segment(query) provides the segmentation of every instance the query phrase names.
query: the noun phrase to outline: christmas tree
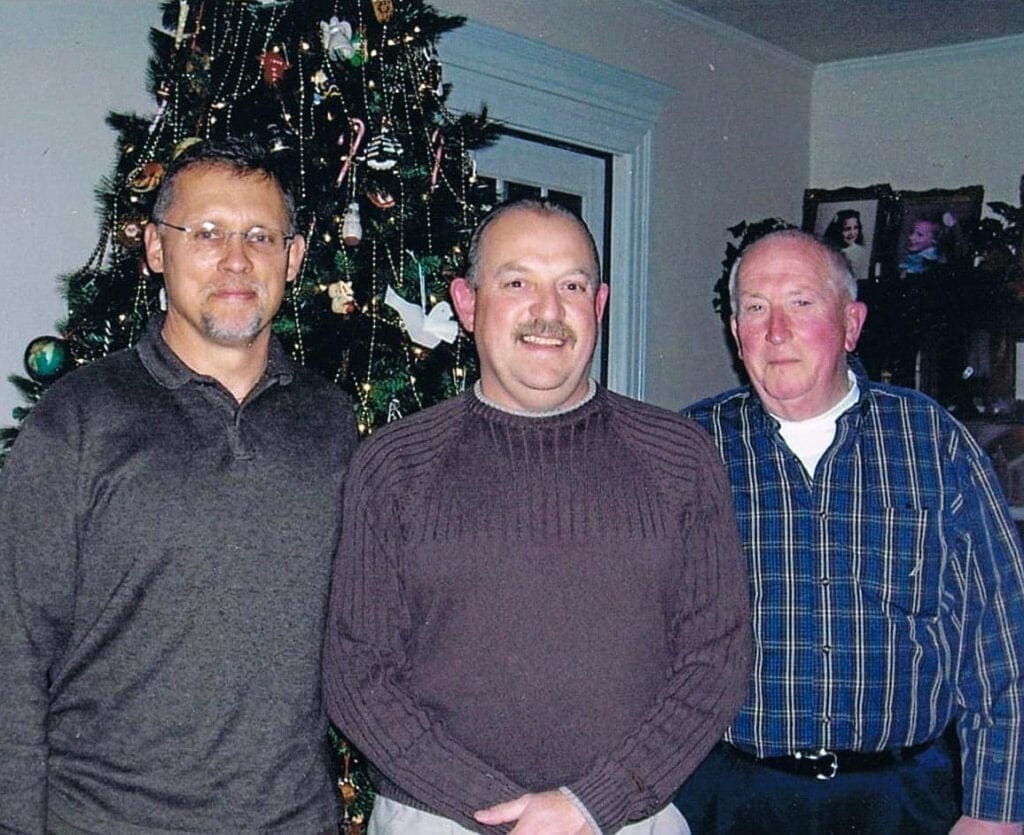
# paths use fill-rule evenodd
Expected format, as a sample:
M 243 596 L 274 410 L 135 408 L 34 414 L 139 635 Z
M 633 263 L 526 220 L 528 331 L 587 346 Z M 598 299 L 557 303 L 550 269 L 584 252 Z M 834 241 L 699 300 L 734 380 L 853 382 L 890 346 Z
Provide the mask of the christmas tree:
M 163 28 L 152 30 L 149 84 L 155 100 L 153 115 L 112 114 L 107 121 L 117 131 L 118 157 L 114 171 L 97 189 L 103 220 L 98 243 L 84 267 L 62 279 L 68 310 L 57 339 L 40 337 L 26 351 L 29 378 L 11 378 L 31 402 L 64 372 L 133 344 L 162 304 L 160 283 L 145 267 L 141 236 L 167 163 L 197 139 L 254 134 L 269 144 L 291 176 L 308 249 L 303 269 L 288 294 L 273 327 L 295 359 L 338 383 L 352 395 L 363 435 L 386 422 L 461 392 L 475 377 L 475 356 L 469 339 L 460 332 L 445 298 L 449 279 L 460 268 L 470 232 L 486 208 L 469 152 L 494 138 L 485 114 L 456 116 L 445 107 L 446 92 L 436 48 L 440 35 L 462 23 L 462 18 L 441 16 L 420 0 L 173 0 L 162 4 Z M 358 834 L 372 804 L 372 793 L 357 755 L 333 732 L 348 832 Z M 6 452 L 18 431 L 14 426 L 0 435 L 0 453 Z
M 159 282 L 146 272 L 141 236 L 166 165 L 194 140 L 232 135 L 256 135 L 281 154 L 282 168 L 291 172 L 308 250 L 302 271 L 290 290 L 273 327 L 295 359 L 338 383 L 354 397 L 360 431 L 367 435 L 381 424 L 459 393 L 475 376 L 475 357 L 470 340 L 460 332 L 445 298 L 450 277 L 459 270 L 471 230 L 486 207 L 469 152 L 493 140 L 495 128 L 483 114 L 452 114 L 445 105 L 446 91 L 436 47 L 440 35 L 462 24 L 462 18 L 442 16 L 421 0 L 171 0 L 162 4 L 164 28 L 152 30 L 149 84 L 156 103 L 153 115 L 111 114 L 107 121 L 118 133 L 118 158 L 114 172 L 97 187 L 103 221 L 98 243 L 84 267 L 62 279 L 68 310 L 58 339 L 34 339 L 25 354 L 29 378 L 11 377 L 30 403 L 67 370 L 133 344 L 161 303 Z M 14 426 L 0 434 L 0 454 L 6 452 L 18 431 Z

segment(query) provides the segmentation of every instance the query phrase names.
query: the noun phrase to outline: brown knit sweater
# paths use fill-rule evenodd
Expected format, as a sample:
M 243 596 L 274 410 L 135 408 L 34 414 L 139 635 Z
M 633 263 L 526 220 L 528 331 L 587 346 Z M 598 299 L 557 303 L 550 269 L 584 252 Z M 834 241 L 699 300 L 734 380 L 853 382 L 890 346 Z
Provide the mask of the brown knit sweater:
M 379 769 L 379 789 L 387 796 L 485 831 L 469 817 L 473 811 L 523 794 L 566 786 L 581 800 L 605 832 L 658 811 L 717 741 L 746 694 L 750 646 L 747 585 L 730 492 L 717 452 L 698 426 L 674 414 L 599 389 L 590 401 L 566 413 L 545 417 L 518 416 L 495 409 L 469 393 L 391 425 L 358 449 L 348 472 L 342 542 L 337 556 L 325 650 L 324 688 L 330 716 Z

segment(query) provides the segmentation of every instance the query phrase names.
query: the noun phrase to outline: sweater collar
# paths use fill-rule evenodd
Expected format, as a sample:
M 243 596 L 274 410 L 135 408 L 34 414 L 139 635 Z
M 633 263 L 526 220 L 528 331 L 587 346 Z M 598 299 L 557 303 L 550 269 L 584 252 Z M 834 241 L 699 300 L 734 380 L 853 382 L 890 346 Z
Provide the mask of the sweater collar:
M 606 391 L 594 381 L 590 379 L 588 393 L 584 400 L 567 407 L 539 413 L 508 409 L 496 403 L 481 392 L 479 382 L 475 384 L 473 390 L 464 395 L 468 404 L 470 413 L 489 421 L 510 426 L 519 426 L 525 428 L 537 428 L 561 425 L 589 419 L 602 408 L 606 400 Z
M 483 393 L 481 381 L 477 380 L 473 387 L 473 394 L 479 402 L 493 409 L 513 416 L 531 419 L 543 419 L 569 413 L 583 406 L 593 399 L 597 391 L 597 384 L 591 377 L 588 381 L 588 391 L 585 397 L 579 402 L 542 412 L 533 412 L 525 410 L 511 409 L 501 405 L 489 398 Z
M 135 347 L 141 362 L 154 379 L 165 388 L 176 389 L 191 383 L 202 383 L 217 382 L 214 378 L 196 372 L 183 363 L 161 336 L 165 315 L 161 313 L 150 317 L 143 335 Z M 267 365 L 256 388 L 261 389 L 272 382 L 287 386 L 294 378 L 294 367 L 277 338 L 271 335 Z

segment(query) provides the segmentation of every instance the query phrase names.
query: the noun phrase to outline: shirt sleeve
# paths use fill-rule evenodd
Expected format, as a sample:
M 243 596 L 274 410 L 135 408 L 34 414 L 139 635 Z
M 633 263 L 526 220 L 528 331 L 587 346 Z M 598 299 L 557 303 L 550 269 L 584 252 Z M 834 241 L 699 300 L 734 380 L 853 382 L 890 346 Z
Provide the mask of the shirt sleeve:
M 401 683 L 406 661 L 406 641 L 412 626 L 403 597 L 395 537 L 391 533 L 397 514 L 388 514 L 386 491 L 376 488 L 366 473 L 373 467 L 358 450 L 346 480 L 342 536 L 335 565 L 324 650 L 324 698 L 330 718 L 379 771 L 430 810 L 475 831 L 504 832 L 508 827 L 484 827 L 471 817 L 473 812 L 523 795 L 528 791 L 465 748 L 446 731 Z
M 74 426 L 55 417 L 44 398 L 26 421 L 0 475 L 0 519 L 4 520 L 0 543 L 0 668 L 5 686 L 0 711 L 0 831 L 39 832 L 45 831 L 48 746 L 49 683 L 69 633 L 74 601 L 75 525 L 77 457 Z
M 966 470 L 957 536 L 962 562 L 959 574 L 952 579 L 961 593 L 962 647 L 956 683 L 960 709 L 957 726 L 962 750 L 964 796 L 963 812 L 974 818 L 998 821 L 1024 821 L 1024 564 L 1019 536 L 993 471 L 985 455 L 968 438 L 964 457 Z
M 680 589 L 672 639 L 676 654 L 668 676 L 640 724 L 568 789 L 584 804 L 603 831 L 615 831 L 629 821 L 641 820 L 657 812 L 718 742 L 748 693 L 752 648 L 747 571 L 738 533 L 731 490 L 718 455 L 708 439 L 700 432 L 697 458 L 692 465 L 699 477 L 685 527 L 684 578 Z

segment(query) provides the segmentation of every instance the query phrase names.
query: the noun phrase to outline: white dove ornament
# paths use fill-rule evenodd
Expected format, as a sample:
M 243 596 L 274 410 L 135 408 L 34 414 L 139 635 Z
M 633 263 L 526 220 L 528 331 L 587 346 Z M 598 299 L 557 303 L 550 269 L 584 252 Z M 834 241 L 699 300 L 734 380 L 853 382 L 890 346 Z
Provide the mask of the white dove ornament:
M 392 287 L 388 285 L 384 301 L 397 312 L 412 341 L 427 348 L 434 348 L 442 340 L 448 343 L 453 343 L 458 334 L 458 323 L 453 317 L 453 312 L 447 301 L 439 302 L 427 313 L 423 307 L 407 301 L 397 294 Z

